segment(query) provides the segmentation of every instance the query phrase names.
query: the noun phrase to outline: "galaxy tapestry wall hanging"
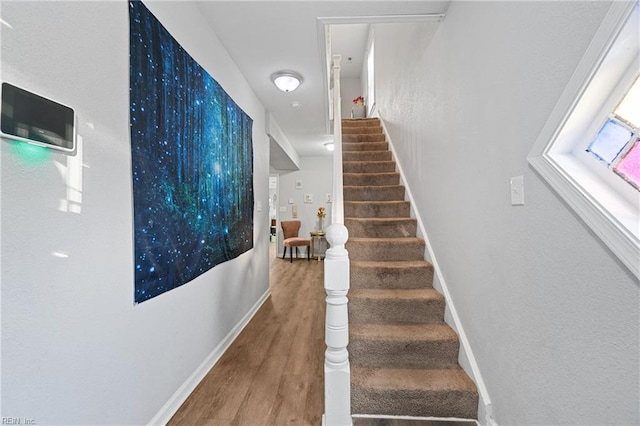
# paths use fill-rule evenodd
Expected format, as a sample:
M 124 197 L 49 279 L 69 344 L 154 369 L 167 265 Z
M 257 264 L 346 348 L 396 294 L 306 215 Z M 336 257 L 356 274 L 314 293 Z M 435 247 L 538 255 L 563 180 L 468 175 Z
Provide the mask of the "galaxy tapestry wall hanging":
M 234 258 L 253 248 L 253 175 L 252 120 L 205 70 L 186 52 L 140 1 L 129 3 L 130 31 L 130 116 L 134 217 L 134 235 L 135 303 L 142 302 L 187 283 L 216 265 Z

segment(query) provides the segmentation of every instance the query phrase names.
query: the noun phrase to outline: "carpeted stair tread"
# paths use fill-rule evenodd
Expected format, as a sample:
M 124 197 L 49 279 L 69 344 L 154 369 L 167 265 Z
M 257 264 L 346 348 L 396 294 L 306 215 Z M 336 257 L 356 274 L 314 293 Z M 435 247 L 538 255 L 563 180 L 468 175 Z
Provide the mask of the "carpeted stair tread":
M 342 132 L 343 135 L 352 134 L 376 134 L 374 133 L 382 134 L 382 130 L 380 126 L 372 125 L 365 126 L 349 126 L 343 127 Z
M 409 217 L 410 213 L 410 201 L 344 201 L 344 212 L 345 218 L 355 218 L 359 217 L 380 218 Z
M 368 151 L 388 151 L 388 142 L 359 142 L 357 143 L 343 143 L 343 152 L 351 152 L 356 151 L 354 152 L 361 151 L 359 152 Z
M 465 420 L 464 419 L 446 420 L 438 419 L 434 420 L 430 419 L 413 418 L 409 419 L 400 416 L 396 417 L 372 416 L 364 415 L 360 418 L 356 413 L 352 420 L 352 426 L 477 426 L 477 421 L 469 419 Z
M 408 201 L 404 200 L 392 200 L 388 201 L 345 201 L 345 203 L 349 203 L 355 205 L 367 205 L 372 204 L 387 205 L 404 204 L 409 203 Z
M 422 259 L 420 260 L 411 260 L 389 261 L 383 261 L 385 262 L 377 261 L 354 261 L 350 262 L 352 267 L 359 268 L 377 268 L 396 269 L 400 270 L 410 268 L 422 268 L 433 269 L 432 265 L 428 262 Z
M 345 246 L 350 254 L 350 258 L 354 260 L 388 261 L 407 260 L 419 260 L 424 258 L 424 254 L 425 244 L 424 240 L 416 237 L 383 238 L 351 237 L 347 242 Z
M 359 298 L 375 300 L 391 299 L 398 300 L 415 300 L 438 301 L 444 301 L 444 297 L 436 290 L 427 288 L 428 289 L 351 289 L 349 293 L 349 297 L 354 298 Z
M 398 172 L 365 173 L 345 173 L 343 175 L 343 179 L 344 185 L 353 186 L 363 185 L 364 186 L 373 186 L 380 185 L 385 186 L 394 185 L 398 185 L 400 176 Z
M 346 173 L 392 173 L 396 171 L 396 166 L 395 161 L 343 161 L 343 171 Z
M 353 365 L 364 367 L 395 368 L 459 368 L 457 363 L 459 344 L 456 333 L 447 325 L 443 323 L 429 324 L 390 324 L 363 324 L 355 323 L 350 326 L 350 337 L 349 350 Z
M 443 319 L 445 304 L 444 298 L 436 290 L 427 288 L 415 289 L 383 289 L 355 288 L 349 292 L 349 320 L 354 323 L 389 324 L 420 324 L 441 323 Z
M 349 231 L 350 237 L 388 238 L 397 237 L 415 237 L 417 229 L 417 220 L 409 217 L 399 218 L 381 218 L 373 217 L 371 218 L 345 218 L 345 225 Z
M 352 413 L 367 414 L 446 417 L 475 418 L 477 414 L 478 395 L 474 382 L 460 369 L 392 369 L 355 367 L 351 369 L 352 375 Z
M 400 185 L 345 185 L 343 188 L 345 201 L 404 201 L 404 186 Z
M 348 143 L 369 142 L 385 142 L 386 138 L 384 134 L 380 133 L 372 133 L 368 134 L 343 134 L 342 139 L 343 143 Z
M 359 118 L 355 119 L 342 119 L 342 127 L 353 127 L 374 126 L 380 126 L 380 122 L 378 118 Z
M 345 151 L 343 148 L 343 162 L 346 161 L 387 161 L 392 159 L 392 155 L 391 151 L 387 150 L 377 150 L 369 151 L 365 150 L 355 151 Z
M 414 324 L 355 324 L 350 327 L 350 337 L 369 340 L 378 340 L 401 341 L 413 340 L 420 341 L 431 341 L 435 340 L 446 341 L 458 341 L 457 335 L 453 329 L 444 323 L 438 324 L 422 324 L 418 325 Z
M 390 237 L 382 238 L 360 237 L 351 237 L 347 242 L 353 242 L 373 244 L 379 245 L 388 244 L 410 245 L 417 244 L 422 246 L 426 245 L 423 239 L 416 237 Z
M 418 390 L 428 390 L 437 391 L 445 388 L 450 390 L 454 390 L 466 392 L 476 392 L 475 383 L 460 369 L 432 369 L 426 370 L 400 369 L 372 369 L 354 368 L 353 374 L 355 384 L 361 386 L 365 386 L 375 389 L 390 388 L 409 391 Z
M 400 289 L 423 288 L 431 288 L 433 284 L 433 265 L 425 260 L 404 260 L 400 261 L 350 261 L 350 284 L 352 289 L 360 288 L 381 289 Z

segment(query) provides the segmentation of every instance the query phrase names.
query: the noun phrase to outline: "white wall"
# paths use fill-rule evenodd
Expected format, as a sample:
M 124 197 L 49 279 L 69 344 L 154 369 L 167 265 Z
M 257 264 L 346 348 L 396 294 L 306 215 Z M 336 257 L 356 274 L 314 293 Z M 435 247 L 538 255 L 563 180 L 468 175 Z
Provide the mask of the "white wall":
M 452 2 L 442 24 L 376 25 L 376 99 L 380 114 L 386 121 L 441 268 L 491 396 L 497 424 L 639 424 L 639 283 L 527 164 L 527 154 L 609 7 L 607 2 Z M 509 177 L 524 175 L 526 205 L 518 207 L 510 206 Z
M 351 118 L 351 111 L 353 104 L 352 100 L 359 96 L 364 96 L 367 94 L 362 92 L 361 82 L 361 78 L 352 78 L 342 79 L 342 77 L 340 81 L 341 95 L 341 118 Z
M 68 156 L 53 152 L 33 165 L 14 152 L 14 144 L 0 141 L 2 196 L 2 396 L 1 417 L 26 417 L 42 424 L 145 424 L 153 418 L 241 319 L 268 291 L 268 142 L 265 134 L 264 109 L 193 3 L 154 2 L 148 6 L 169 31 L 253 119 L 255 200 L 262 200 L 263 210 L 255 213 L 254 249 L 215 268 L 187 284 L 134 307 L 132 196 L 129 120 L 128 2 L 2 2 L 1 18 L 13 27 L 2 26 L 2 79 L 50 97 L 76 108 L 83 145 L 82 198 L 80 214 L 61 211 L 68 189 L 63 178 Z M 52 252 L 67 253 L 67 258 L 53 256 Z
M 326 203 L 326 194 L 332 194 L 332 179 L 333 159 L 331 155 L 321 157 L 301 157 L 301 167 L 299 171 L 291 172 L 281 172 L 279 180 L 279 207 L 285 207 L 286 211 L 279 211 L 278 232 L 278 241 L 277 254 L 281 257 L 283 252 L 282 237 L 282 232 L 279 221 L 294 220 L 301 220 L 301 227 L 299 233 L 299 237 L 309 237 L 309 233 L 317 228 L 318 221 L 317 212 L 319 207 L 325 207 L 327 216 L 324 221 L 325 230 L 331 222 L 331 203 Z M 292 218 L 292 205 L 287 202 L 292 199 L 298 210 L 298 219 Z M 314 203 L 304 203 L 304 194 L 312 194 Z M 296 189 L 296 183 L 299 179 L 302 183 L 302 189 Z M 299 255 L 306 257 L 304 248 L 299 248 Z

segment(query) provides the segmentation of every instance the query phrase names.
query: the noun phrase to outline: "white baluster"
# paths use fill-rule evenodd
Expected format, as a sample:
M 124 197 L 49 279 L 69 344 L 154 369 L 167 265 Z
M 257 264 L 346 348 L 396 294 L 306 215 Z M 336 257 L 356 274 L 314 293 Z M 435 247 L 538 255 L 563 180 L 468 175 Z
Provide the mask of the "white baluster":
M 325 338 L 326 345 L 324 373 L 325 383 L 325 414 L 324 423 L 329 426 L 340 425 L 351 425 L 350 386 L 350 375 L 349 356 L 347 348 L 349 339 L 347 295 L 349 287 L 349 257 L 344 245 L 348 239 L 348 230 L 343 224 L 335 223 L 326 230 L 326 237 L 331 247 L 326 252 L 324 271 L 324 284 L 327 295 Z

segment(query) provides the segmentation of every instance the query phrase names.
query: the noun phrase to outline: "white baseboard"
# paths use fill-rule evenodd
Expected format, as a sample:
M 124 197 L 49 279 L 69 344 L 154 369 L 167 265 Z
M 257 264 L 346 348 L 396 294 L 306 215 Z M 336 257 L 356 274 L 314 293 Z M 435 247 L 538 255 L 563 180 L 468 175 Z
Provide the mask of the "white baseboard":
M 406 196 L 411 204 L 412 215 L 417 221 L 419 235 L 426 241 L 425 258 L 434 266 L 434 287 L 442 292 L 446 302 L 445 322 L 456 331 L 460 339 L 461 347 L 459 362 L 464 371 L 470 376 L 477 386 L 479 396 L 478 419 L 481 426 L 497 426 L 492 416 L 492 407 L 490 398 L 469 342 L 454 304 L 431 245 L 411 191 L 407 182 L 392 141 L 387 130 L 384 120 L 380 116 L 380 111 L 376 111 L 378 116 L 401 178 L 401 184 L 405 185 Z
M 192 374 L 187 379 L 148 423 L 148 425 L 166 425 L 179 408 L 211 369 L 217 362 L 257 312 L 270 295 L 270 289 L 266 291 L 238 323 L 212 351 Z

